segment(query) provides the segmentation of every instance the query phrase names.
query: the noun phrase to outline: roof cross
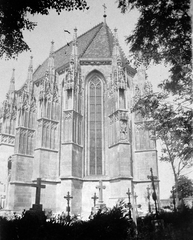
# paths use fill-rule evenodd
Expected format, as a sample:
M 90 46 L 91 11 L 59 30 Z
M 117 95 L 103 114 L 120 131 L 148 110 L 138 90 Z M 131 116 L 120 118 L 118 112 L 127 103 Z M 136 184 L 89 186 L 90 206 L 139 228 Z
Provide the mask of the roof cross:
M 102 5 L 104 9 L 104 16 L 103 14 L 104 20 L 105 25 L 106 23 L 106 19 L 107 15 L 106 14 L 106 10 L 107 8 L 105 4 Z
M 107 8 L 105 4 L 102 5 L 104 9 L 104 15 L 106 15 L 106 10 Z

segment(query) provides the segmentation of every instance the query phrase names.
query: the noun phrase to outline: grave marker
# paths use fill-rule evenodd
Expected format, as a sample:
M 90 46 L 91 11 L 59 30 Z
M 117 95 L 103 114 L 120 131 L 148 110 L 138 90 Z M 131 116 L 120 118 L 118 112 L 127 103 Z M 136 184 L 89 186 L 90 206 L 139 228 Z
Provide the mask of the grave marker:
M 67 200 L 67 205 L 66 209 L 67 213 L 67 221 L 71 220 L 70 219 L 70 207 L 69 202 L 70 204 L 70 199 L 73 199 L 72 195 L 71 197 L 68 190 L 67 194 L 68 195 L 63 197 Z

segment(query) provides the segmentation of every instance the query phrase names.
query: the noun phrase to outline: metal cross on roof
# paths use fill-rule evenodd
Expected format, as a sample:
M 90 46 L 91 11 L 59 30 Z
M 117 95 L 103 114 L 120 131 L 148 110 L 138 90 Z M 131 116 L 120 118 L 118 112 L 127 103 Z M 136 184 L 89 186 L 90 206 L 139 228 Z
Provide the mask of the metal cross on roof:
M 106 14 L 106 10 L 107 8 L 105 4 L 102 5 L 104 9 L 104 16 Z

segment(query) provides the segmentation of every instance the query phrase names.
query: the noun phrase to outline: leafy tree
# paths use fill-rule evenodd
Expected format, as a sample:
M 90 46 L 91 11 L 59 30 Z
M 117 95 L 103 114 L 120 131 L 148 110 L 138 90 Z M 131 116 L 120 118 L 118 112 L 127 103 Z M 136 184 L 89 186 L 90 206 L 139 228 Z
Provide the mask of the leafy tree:
M 187 111 L 180 105 L 174 105 L 173 103 L 169 103 L 167 97 L 162 93 L 154 93 L 142 96 L 136 103 L 133 109 L 133 111 L 139 112 L 146 120 L 146 127 L 150 130 L 154 130 L 156 138 L 161 140 L 162 148 L 162 154 L 160 160 L 170 163 L 173 171 L 175 182 L 176 189 L 178 189 L 178 181 L 183 169 L 188 168 L 193 166 L 192 157 L 193 153 L 193 149 L 191 144 L 192 136 L 193 112 L 188 109 Z
M 159 85 L 163 91 L 162 93 L 154 93 L 141 97 L 134 107 L 133 110 L 141 113 L 147 120 L 147 127 L 155 132 L 157 138 L 161 140 L 162 146 L 162 155 L 160 160 L 168 162 L 171 164 L 175 180 L 176 189 L 178 189 L 178 180 L 181 173 L 184 168 L 189 167 L 193 165 L 192 159 L 193 149 L 192 129 L 193 123 L 192 119 L 193 115 L 192 110 L 192 76 L 191 53 L 191 25 L 190 0 L 164 0 L 119 0 L 118 6 L 123 14 L 135 8 L 139 11 L 140 15 L 138 21 L 134 30 L 130 36 L 125 40 L 131 45 L 131 52 L 136 61 L 136 65 L 143 63 L 146 67 L 151 63 L 157 64 L 164 63 L 170 67 L 170 76 Z M 170 94 L 171 93 L 176 96 L 171 103 Z
M 175 93 L 180 93 L 185 94 L 190 93 L 192 81 L 191 74 L 192 70 L 191 59 L 191 23 L 190 4 L 190 0 L 163 0 L 119 0 L 119 7 L 123 13 L 129 10 L 136 8 L 140 14 L 137 24 L 133 32 L 126 40 L 127 42 L 131 44 L 131 51 L 134 55 L 134 57 L 139 59 L 147 65 L 151 62 L 158 63 L 164 62 L 170 65 L 170 78 L 163 82 L 162 87 Z
M 32 0 L 34 1 L 28 0 L 21 0 L 17 1 L 11 0 L 1 0 L 0 3 L 0 57 L 6 56 L 6 58 L 16 57 L 20 53 L 24 51 L 30 50 L 30 48 L 23 38 L 22 30 L 27 30 L 32 31 L 38 23 L 33 22 L 28 19 L 28 13 L 33 15 L 37 14 L 48 15 L 50 9 L 55 9 L 58 14 L 63 10 L 71 11 L 75 9 L 83 10 L 88 8 L 86 0 Z
M 180 193 L 180 197 L 182 198 L 185 198 L 193 195 L 193 181 L 187 177 L 185 176 L 180 176 L 178 180 L 178 190 L 176 190 Z M 174 185 L 174 190 L 176 191 L 175 187 Z

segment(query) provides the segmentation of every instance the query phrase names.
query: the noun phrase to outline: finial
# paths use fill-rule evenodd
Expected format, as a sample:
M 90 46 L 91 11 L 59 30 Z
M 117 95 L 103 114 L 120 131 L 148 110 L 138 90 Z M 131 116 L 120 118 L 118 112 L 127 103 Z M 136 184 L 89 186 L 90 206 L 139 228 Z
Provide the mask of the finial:
M 32 81 L 33 71 L 33 56 L 30 56 L 30 61 L 28 69 L 27 81 L 27 85 L 29 85 L 30 81 Z
M 104 12 L 104 16 L 103 14 L 104 20 L 105 25 L 106 23 L 106 19 L 107 15 L 106 14 L 106 10 L 107 8 L 105 4 L 103 4 Z
M 33 72 L 33 56 L 30 56 L 30 61 L 28 70 L 30 71 L 31 69 Z
M 115 44 L 118 45 L 118 38 L 117 31 L 118 31 L 116 27 L 114 30 Z
M 12 75 L 10 83 L 9 93 L 12 93 L 15 89 L 15 70 L 13 67 Z
M 51 44 L 50 55 L 52 55 L 54 51 L 54 41 L 52 39 Z
M 75 26 L 74 30 L 73 43 L 73 45 L 76 45 L 77 43 L 77 28 Z

